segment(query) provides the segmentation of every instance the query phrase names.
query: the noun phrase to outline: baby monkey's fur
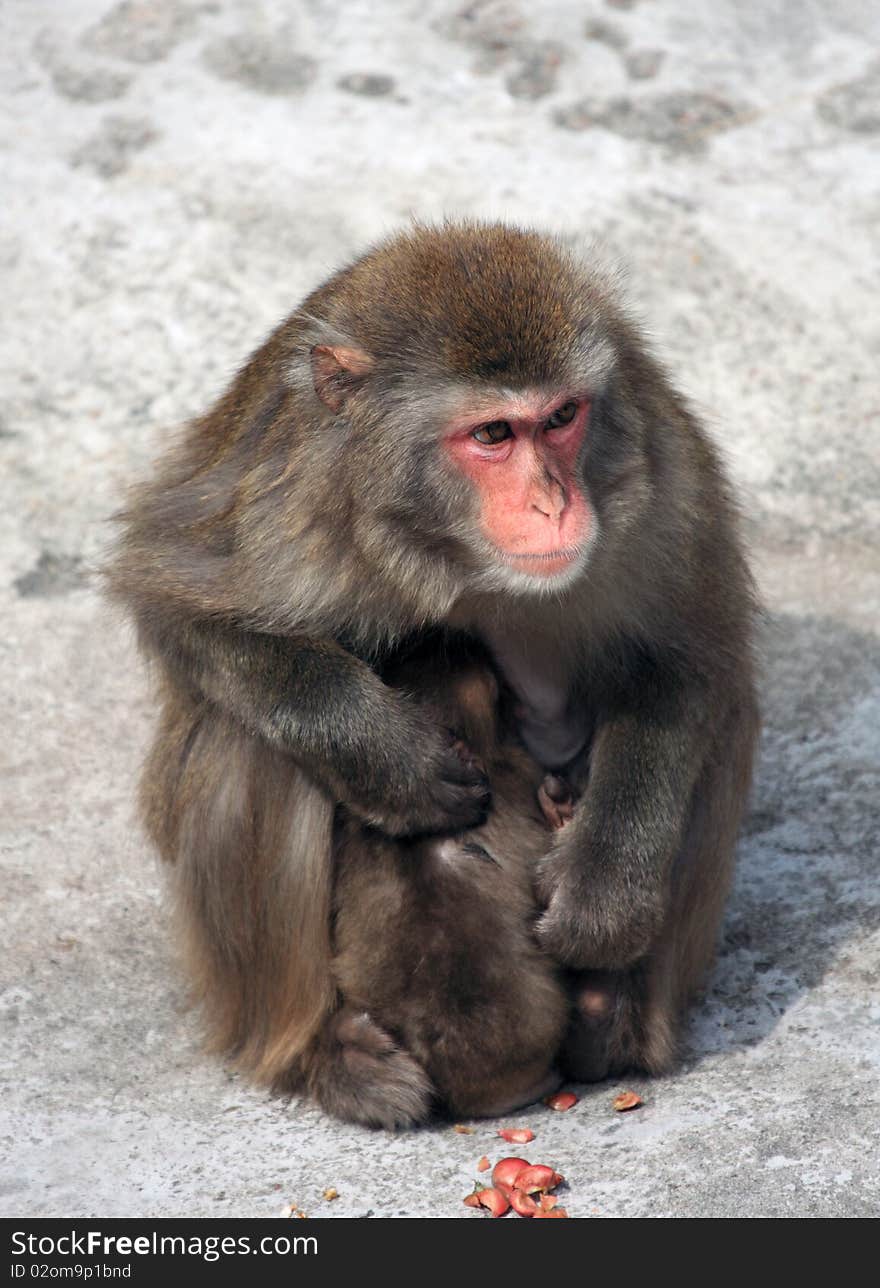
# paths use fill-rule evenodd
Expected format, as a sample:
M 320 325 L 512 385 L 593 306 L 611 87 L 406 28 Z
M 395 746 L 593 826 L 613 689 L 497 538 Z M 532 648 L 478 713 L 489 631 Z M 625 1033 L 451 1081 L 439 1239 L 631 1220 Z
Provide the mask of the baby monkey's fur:
M 535 865 L 550 845 L 550 827 L 538 797 L 545 774 L 516 743 L 495 675 L 477 650 L 445 641 L 442 647 L 421 648 L 385 679 L 413 694 L 442 726 L 452 729 L 485 768 L 493 792 L 493 809 L 485 824 L 457 836 L 393 840 L 349 817 L 341 820 L 336 851 L 333 975 L 341 996 L 341 1010 L 306 1061 L 308 1085 L 325 1108 L 339 1116 L 389 1124 L 424 1119 L 431 1104 L 456 1116 L 499 1114 L 541 1098 L 559 1084 L 555 1066 L 568 1012 L 565 990 L 552 961 L 539 950 L 532 928 L 537 912 L 534 894 Z

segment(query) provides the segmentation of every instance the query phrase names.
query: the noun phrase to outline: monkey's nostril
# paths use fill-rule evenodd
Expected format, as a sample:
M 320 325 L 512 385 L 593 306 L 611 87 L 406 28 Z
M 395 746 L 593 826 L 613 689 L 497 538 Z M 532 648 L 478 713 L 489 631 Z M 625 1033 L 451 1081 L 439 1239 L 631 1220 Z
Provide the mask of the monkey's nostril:
M 532 501 L 532 509 L 552 522 L 558 523 L 561 519 L 567 504 L 565 495 L 561 493 L 558 497 L 554 495 L 545 495 L 538 501 Z
M 544 500 L 540 503 L 535 502 L 531 505 L 533 509 L 544 517 L 553 522 L 559 522 L 565 508 L 565 501 L 556 502 L 548 500 Z

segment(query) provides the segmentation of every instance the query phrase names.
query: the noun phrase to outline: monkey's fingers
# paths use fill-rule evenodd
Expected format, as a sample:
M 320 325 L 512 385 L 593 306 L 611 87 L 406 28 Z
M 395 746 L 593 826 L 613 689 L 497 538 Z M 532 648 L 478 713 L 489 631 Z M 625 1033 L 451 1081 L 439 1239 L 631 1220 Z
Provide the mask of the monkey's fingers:
M 446 815 L 445 824 L 438 829 L 455 831 L 481 825 L 488 815 L 491 804 L 491 793 L 489 781 L 481 762 L 472 754 L 462 755 L 457 743 L 452 743 L 439 768 L 439 776 L 432 793 Z
M 450 731 L 451 749 L 461 763 L 461 772 L 463 776 L 459 779 L 452 778 L 452 781 L 476 781 L 481 778 L 488 787 L 488 780 L 483 762 L 464 740 Z
M 411 835 L 453 833 L 481 825 L 487 817 L 491 802 L 489 781 L 481 762 L 459 741 L 450 734 L 435 752 L 418 779 L 413 784 L 409 792 L 418 794 L 418 801 L 413 802 L 415 816 L 413 826 L 407 830 Z
M 428 755 L 401 757 L 398 782 L 389 784 L 386 801 L 361 805 L 350 803 L 350 808 L 368 823 L 391 836 L 412 837 L 453 834 L 481 825 L 487 818 L 491 802 L 489 781 L 479 762 L 474 759 L 468 763 L 458 754 L 451 742 L 441 742 Z
M 574 815 L 574 793 L 566 781 L 557 775 L 547 774 L 537 790 L 538 801 L 548 825 L 555 830 L 561 829 Z
M 573 804 L 574 792 L 567 780 L 558 774 L 547 773 L 542 783 L 542 787 L 551 801 L 560 805 L 565 803 Z

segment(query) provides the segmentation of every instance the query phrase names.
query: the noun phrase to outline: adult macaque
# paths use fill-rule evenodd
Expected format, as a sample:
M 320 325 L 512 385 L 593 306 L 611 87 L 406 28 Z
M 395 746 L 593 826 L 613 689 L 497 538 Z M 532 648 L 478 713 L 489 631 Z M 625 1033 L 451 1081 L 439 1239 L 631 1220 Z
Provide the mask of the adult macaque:
M 550 239 L 504 226 L 416 227 L 332 277 L 276 330 L 130 505 L 111 583 L 135 616 L 142 648 L 161 665 L 163 715 L 142 788 L 150 835 L 176 870 L 182 920 L 216 1043 L 272 1086 L 289 1087 L 305 1076 L 317 1042 L 337 1043 L 343 1062 L 353 1035 L 334 1026 L 340 995 L 332 969 L 331 898 L 344 820 L 353 817 L 391 838 L 452 835 L 485 822 L 490 784 L 479 763 L 407 691 L 386 682 L 403 655 L 439 629 L 462 633 L 485 646 L 516 700 L 521 742 L 545 770 L 563 770 L 580 794 L 571 820 L 557 832 L 537 872 L 542 911 L 535 930 L 547 955 L 572 973 L 578 1019 L 562 1053 L 570 1073 L 596 1077 L 625 1066 L 662 1071 L 674 1057 L 676 1020 L 711 959 L 729 880 L 735 834 L 749 780 L 757 724 L 750 649 L 753 599 L 727 488 L 709 443 L 603 282 Z M 370 1110 L 371 1098 L 386 1104 L 378 1061 L 366 1060 L 362 1072 L 364 1120 L 387 1121 Z

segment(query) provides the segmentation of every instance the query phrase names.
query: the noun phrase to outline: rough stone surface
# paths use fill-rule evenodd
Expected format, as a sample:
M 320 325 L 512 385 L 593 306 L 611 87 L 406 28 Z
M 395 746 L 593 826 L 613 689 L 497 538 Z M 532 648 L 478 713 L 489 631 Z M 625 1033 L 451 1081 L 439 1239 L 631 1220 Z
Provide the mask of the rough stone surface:
M 103 120 L 93 135 L 74 151 L 71 157 L 71 164 L 76 168 L 83 167 L 92 169 L 100 178 L 111 179 L 127 170 L 131 157 L 150 145 L 157 137 L 157 133 L 148 118 L 111 115 Z
M 144 64 L 163 61 L 180 42 L 194 33 L 200 7 L 180 0 L 122 0 L 114 6 L 100 4 L 83 6 L 103 13 L 99 20 L 83 32 L 82 43 L 85 48 L 133 63 Z
M 395 83 L 392 77 L 378 73 L 350 73 L 337 80 L 337 86 L 350 93 L 362 96 L 375 98 L 387 96 L 394 91 Z
M 259 94 L 272 95 L 300 94 L 315 77 L 316 63 L 313 58 L 296 50 L 290 43 L 288 34 L 284 29 L 263 34 L 242 32 L 207 45 L 204 56 L 204 64 L 207 69 L 223 79 L 239 83 L 247 89 Z
M 643 3 L 564 0 L 374 6 L 363 0 L 222 0 L 196 5 L 177 0 L 37 0 L 3 7 L 0 70 L 4 180 L 0 240 L 4 292 L 0 397 L 0 851 L 4 868 L 0 966 L 0 1212 L 22 1216 L 273 1215 L 290 1202 L 316 1217 L 420 1213 L 480 1219 L 461 1205 L 480 1155 L 500 1156 L 494 1121 L 459 1136 L 446 1127 L 398 1137 L 341 1127 L 304 1104 L 271 1102 L 201 1052 L 169 947 L 158 868 L 133 820 L 132 786 L 151 722 L 148 689 L 128 631 L 104 609 L 91 579 L 126 481 L 143 470 L 175 424 L 203 409 L 254 345 L 329 269 L 412 214 L 499 216 L 557 230 L 626 265 L 630 299 L 724 450 L 740 492 L 767 612 L 761 652 L 767 730 L 717 972 L 688 1026 L 686 1060 L 673 1077 L 626 1080 L 646 1101 L 636 1113 L 615 1116 L 610 1103 L 622 1082 L 589 1089 L 566 1115 L 537 1107 L 514 1118 L 538 1134 L 527 1155 L 565 1173 L 572 1216 L 871 1215 L 880 1206 L 880 1043 L 878 831 L 880 708 L 880 402 L 877 389 L 878 49 L 880 12 L 874 0 Z M 699 148 L 680 146 L 681 120 L 669 104 L 736 106 L 701 127 Z M 603 128 L 559 127 L 587 96 Z M 633 80 L 628 50 L 658 54 L 649 83 Z M 100 101 L 124 91 L 126 116 L 105 118 Z M 348 92 L 352 72 L 395 93 Z
M 677 91 L 633 100 L 625 96 L 608 99 L 587 98 L 557 110 L 553 118 L 560 127 L 574 131 L 601 128 L 627 139 L 638 139 L 682 149 L 694 149 L 704 146 L 708 136 L 737 124 L 750 110 L 712 94 Z

